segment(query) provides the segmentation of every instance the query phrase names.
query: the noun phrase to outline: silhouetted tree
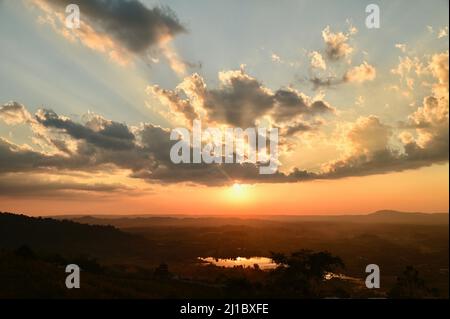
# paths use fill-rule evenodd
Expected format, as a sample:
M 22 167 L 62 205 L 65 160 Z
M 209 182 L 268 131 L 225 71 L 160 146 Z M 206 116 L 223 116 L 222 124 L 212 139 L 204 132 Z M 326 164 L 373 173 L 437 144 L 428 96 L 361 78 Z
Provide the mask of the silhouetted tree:
M 300 250 L 288 256 L 278 253 L 272 253 L 272 259 L 277 264 L 277 268 L 271 272 L 272 278 L 271 285 L 273 290 L 283 294 L 288 297 L 316 297 L 320 294 L 319 287 L 323 281 L 326 273 L 333 271 L 339 267 L 344 268 L 344 264 L 340 258 L 327 252 L 315 252 L 308 250 Z
M 411 266 L 407 266 L 401 275 L 397 279 L 395 286 L 390 290 L 389 295 L 390 298 L 405 299 L 413 299 L 430 298 L 437 297 L 438 293 L 437 289 L 432 289 L 428 288 L 424 280 L 419 276 L 419 272 L 415 268 Z

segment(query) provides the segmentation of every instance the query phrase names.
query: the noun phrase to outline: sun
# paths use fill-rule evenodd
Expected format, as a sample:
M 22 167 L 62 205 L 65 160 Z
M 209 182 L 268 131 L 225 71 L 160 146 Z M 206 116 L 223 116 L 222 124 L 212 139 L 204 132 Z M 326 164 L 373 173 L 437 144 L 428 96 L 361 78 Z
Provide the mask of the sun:
M 241 206 L 242 205 L 247 204 L 253 201 L 254 197 L 253 192 L 253 188 L 251 184 L 243 184 L 238 181 L 234 181 L 233 183 L 223 188 L 223 198 L 228 204 Z
M 242 185 L 238 183 L 234 183 L 232 186 L 233 193 L 236 195 L 242 195 L 244 191 L 244 189 L 243 185 Z
M 228 198 L 235 202 L 242 202 L 248 200 L 250 195 L 248 185 L 243 184 L 236 182 L 235 181 L 228 189 Z

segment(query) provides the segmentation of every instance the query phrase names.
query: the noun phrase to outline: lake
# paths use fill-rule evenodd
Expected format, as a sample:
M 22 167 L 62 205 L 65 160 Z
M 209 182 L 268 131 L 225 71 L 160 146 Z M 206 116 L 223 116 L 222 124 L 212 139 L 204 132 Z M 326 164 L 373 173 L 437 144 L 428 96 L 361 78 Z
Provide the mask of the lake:
M 245 268 L 250 267 L 254 267 L 255 264 L 259 266 L 260 269 L 265 270 L 275 269 L 277 265 L 276 265 L 271 258 L 265 257 L 247 257 L 226 258 L 204 257 L 197 257 L 202 263 L 212 264 L 216 266 L 230 268 L 234 267 L 241 266 Z
M 221 267 L 231 268 L 241 266 L 245 268 L 249 267 L 253 268 L 256 263 L 261 270 L 269 270 L 274 269 L 278 266 L 271 258 L 265 257 L 246 257 L 226 258 L 204 257 L 197 257 L 201 262 L 205 264 L 211 264 L 216 266 Z M 327 272 L 324 276 L 325 280 L 337 279 L 349 281 L 353 281 L 358 283 L 362 283 L 364 281 L 360 278 L 353 277 L 342 274 L 330 272 Z

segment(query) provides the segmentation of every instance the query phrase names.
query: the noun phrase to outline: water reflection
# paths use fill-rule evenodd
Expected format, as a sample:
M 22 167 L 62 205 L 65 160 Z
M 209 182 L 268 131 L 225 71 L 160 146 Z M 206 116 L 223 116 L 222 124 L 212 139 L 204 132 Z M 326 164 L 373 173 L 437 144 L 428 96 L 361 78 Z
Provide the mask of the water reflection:
M 276 268 L 276 263 L 274 263 L 272 259 L 267 257 L 253 257 L 245 258 L 247 257 L 225 258 L 203 257 L 198 257 L 199 260 L 205 263 L 212 264 L 216 266 L 230 268 L 234 267 L 241 266 L 245 268 L 250 267 L 255 267 L 256 266 L 263 270 L 268 270 Z
M 247 257 L 226 258 L 204 257 L 197 257 L 202 263 L 215 265 L 216 266 L 230 268 L 237 267 L 241 266 L 245 268 L 258 266 L 262 270 L 269 270 L 274 269 L 278 266 L 271 258 L 265 257 L 253 257 L 245 258 Z M 324 280 L 329 280 L 336 279 L 356 282 L 361 283 L 363 279 L 353 277 L 338 273 L 328 272 L 324 276 Z
M 337 273 L 337 274 L 332 272 L 328 272 L 324 275 L 324 279 L 326 280 L 337 279 L 351 281 L 355 281 L 359 282 L 362 280 L 359 278 L 353 277 L 342 274 Z

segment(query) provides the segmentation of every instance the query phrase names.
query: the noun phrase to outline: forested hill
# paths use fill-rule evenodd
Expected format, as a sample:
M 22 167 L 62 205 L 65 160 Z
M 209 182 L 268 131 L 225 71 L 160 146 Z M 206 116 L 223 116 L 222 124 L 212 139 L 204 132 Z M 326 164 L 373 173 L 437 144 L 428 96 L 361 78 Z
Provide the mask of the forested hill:
M 120 259 L 124 257 L 136 257 L 150 254 L 147 241 L 142 237 L 124 232 L 112 226 L 100 225 L 92 225 L 82 224 L 66 220 L 58 220 L 49 218 L 33 217 L 22 215 L 0 212 L 0 249 L 16 249 L 21 246 L 27 246 L 38 252 L 44 252 L 57 253 L 66 256 L 83 255 L 112 260 Z

